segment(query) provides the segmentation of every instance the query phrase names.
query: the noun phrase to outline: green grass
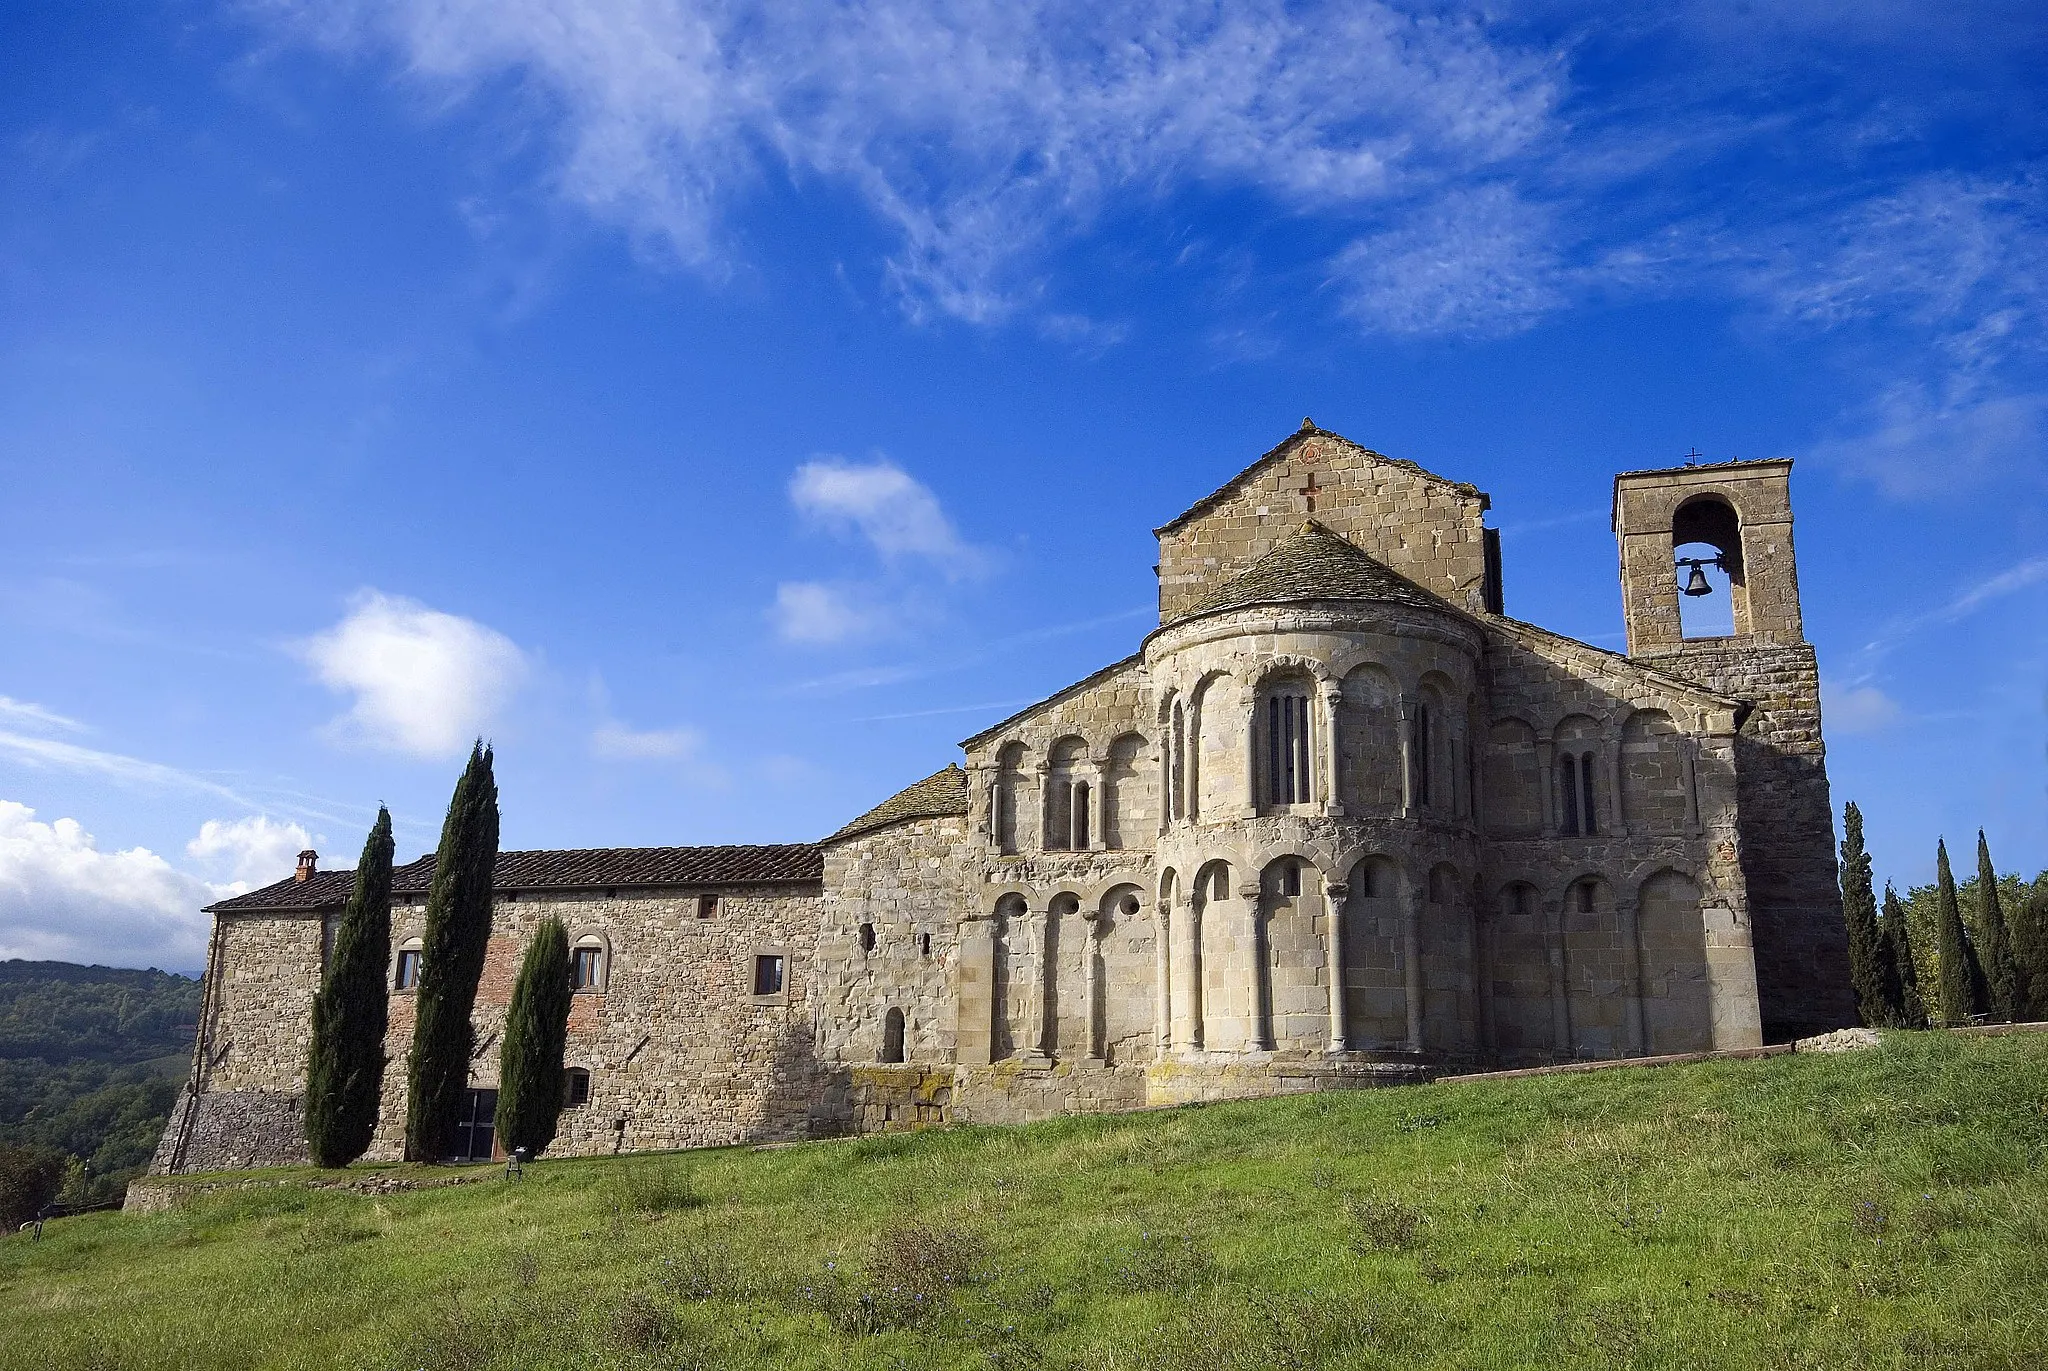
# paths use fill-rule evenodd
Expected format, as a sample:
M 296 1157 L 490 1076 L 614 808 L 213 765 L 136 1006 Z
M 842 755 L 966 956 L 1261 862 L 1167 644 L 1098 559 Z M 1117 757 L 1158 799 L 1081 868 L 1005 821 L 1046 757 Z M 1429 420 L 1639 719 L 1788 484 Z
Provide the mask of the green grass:
M 91 1216 L 52 1225 L 42 1243 L 0 1242 L 0 1365 L 38 1368 L 1069 1367 L 1117 1371 L 1294 1367 L 2044 1367 L 2048 1358 L 2048 1034 L 1975 1039 L 1895 1034 L 1877 1051 L 1303 1097 L 1001 1130 L 969 1129 L 799 1146 L 535 1164 L 524 1183 L 486 1182 L 379 1198 L 281 1184 L 208 1195 L 160 1216 Z

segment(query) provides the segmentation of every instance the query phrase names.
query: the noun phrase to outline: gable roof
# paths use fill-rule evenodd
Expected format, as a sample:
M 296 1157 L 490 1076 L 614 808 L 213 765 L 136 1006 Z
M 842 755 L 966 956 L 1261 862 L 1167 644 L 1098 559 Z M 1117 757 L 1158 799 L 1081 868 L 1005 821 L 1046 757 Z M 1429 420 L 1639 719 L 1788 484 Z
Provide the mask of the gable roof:
M 1356 443 L 1340 434 L 1319 428 L 1305 418 L 1300 429 L 1286 438 L 1212 492 L 1166 523 L 1153 530 L 1155 537 L 1162 537 L 1177 530 L 1222 502 L 1263 469 L 1289 454 L 1302 443 L 1317 437 L 1334 438 L 1358 449 L 1377 461 L 1426 478 L 1468 496 L 1484 501 L 1488 498 L 1475 486 L 1440 476 L 1411 461 L 1390 457 Z
M 843 826 L 824 841 L 829 843 L 877 830 L 898 823 L 925 818 L 959 816 L 969 813 L 968 783 L 965 772 L 956 762 L 905 789 Z
M 822 852 L 813 844 L 783 844 L 525 851 L 499 852 L 494 869 L 494 886 L 497 891 L 572 890 L 633 887 L 815 884 L 823 880 Z M 205 907 L 205 913 L 326 909 L 344 905 L 354 888 L 353 870 L 318 871 L 303 882 L 292 878 Z M 393 869 L 393 899 L 425 896 L 437 861 L 431 853 Z
M 1462 614 L 1460 610 L 1396 572 L 1321 523 L 1310 519 L 1292 536 L 1275 546 L 1172 622 L 1176 622 L 1254 605 L 1309 601 L 1379 600 Z

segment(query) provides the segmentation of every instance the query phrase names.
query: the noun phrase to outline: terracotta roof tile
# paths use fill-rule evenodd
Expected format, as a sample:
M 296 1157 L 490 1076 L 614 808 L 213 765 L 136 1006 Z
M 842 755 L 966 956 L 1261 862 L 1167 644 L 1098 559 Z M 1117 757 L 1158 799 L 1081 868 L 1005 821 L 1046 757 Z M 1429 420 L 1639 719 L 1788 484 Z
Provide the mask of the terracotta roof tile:
M 816 884 L 822 880 L 822 852 L 813 844 L 752 845 L 521 851 L 500 852 L 493 881 L 499 891 L 560 890 L 626 887 Z M 323 909 L 344 905 L 354 886 L 354 871 L 325 871 L 302 882 L 289 878 L 258 890 L 215 903 L 206 912 L 232 912 Z M 430 854 L 393 870 L 394 898 L 424 896 L 436 862 Z
M 907 788 L 847 824 L 824 841 L 829 843 L 915 819 L 964 815 L 969 812 L 967 777 L 963 769 L 955 763 Z

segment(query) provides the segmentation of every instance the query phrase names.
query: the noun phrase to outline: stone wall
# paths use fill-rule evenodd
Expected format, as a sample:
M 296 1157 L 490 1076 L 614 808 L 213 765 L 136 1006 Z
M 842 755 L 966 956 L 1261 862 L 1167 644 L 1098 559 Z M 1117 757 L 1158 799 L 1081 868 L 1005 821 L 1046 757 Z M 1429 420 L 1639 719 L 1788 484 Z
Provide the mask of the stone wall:
M 980 910 L 983 900 L 978 864 L 987 844 L 971 835 L 968 817 L 914 819 L 833 843 L 826 847 L 824 893 L 818 908 L 818 1053 L 833 1063 L 879 1063 L 887 1013 L 894 1008 L 904 1012 L 906 1059 L 913 1062 L 949 1062 L 954 1059 L 957 1022 L 953 984 L 959 962 L 959 933 L 962 921 Z
M 1733 742 L 1740 811 L 1741 864 L 1755 928 L 1756 969 L 1766 1034 L 1772 1042 L 1824 1032 L 1856 1022 L 1834 848 L 1835 834 L 1821 725 L 1817 660 L 1809 644 L 1773 647 L 1727 640 L 1696 640 L 1649 657 L 1656 667 L 1697 680 L 1754 705 Z
M 1311 430 L 1295 435 L 1256 466 L 1160 533 L 1158 572 L 1161 622 L 1179 617 L 1313 517 L 1393 569 L 1463 609 L 1481 610 L 1485 564 L 1483 518 L 1488 498 L 1472 486 L 1436 476 L 1409 462 L 1386 457 L 1331 434 Z

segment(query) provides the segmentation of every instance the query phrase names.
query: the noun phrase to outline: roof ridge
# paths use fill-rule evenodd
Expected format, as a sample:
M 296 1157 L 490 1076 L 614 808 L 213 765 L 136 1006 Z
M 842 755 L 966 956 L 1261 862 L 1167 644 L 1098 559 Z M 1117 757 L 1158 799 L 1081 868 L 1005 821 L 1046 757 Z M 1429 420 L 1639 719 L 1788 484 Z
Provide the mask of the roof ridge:
M 1361 444 L 1340 433 L 1317 426 L 1310 419 L 1304 419 L 1302 426 L 1205 496 L 1153 531 L 1154 537 L 1162 537 L 1178 529 L 1225 498 L 1268 463 L 1278 458 L 1291 446 L 1315 437 L 1334 438 L 1381 462 L 1408 471 L 1470 495 L 1484 497 L 1477 487 L 1436 473 L 1408 459 L 1396 458 Z
M 969 813 L 967 776 L 959 763 L 954 761 L 900 791 L 847 823 L 822 841 L 830 843 L 915 819 L 957 816 Z

